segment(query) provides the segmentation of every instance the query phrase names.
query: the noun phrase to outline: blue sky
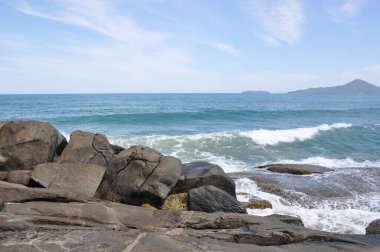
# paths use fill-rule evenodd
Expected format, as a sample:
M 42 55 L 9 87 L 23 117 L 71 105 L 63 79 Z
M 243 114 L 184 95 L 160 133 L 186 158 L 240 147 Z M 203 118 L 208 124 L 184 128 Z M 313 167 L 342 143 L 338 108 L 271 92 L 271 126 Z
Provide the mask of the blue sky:
M 380 86 L 380 1 L 376 0 L 196 0 L 80 0 L 12 1 L 0 0 L 0 93 L 52 93 L 145 92 L 239 92 L 245 90 L 266 90 L 274 92 L 283 92 L 302 88 L 343 84 L 356 78 L 360 78 Z

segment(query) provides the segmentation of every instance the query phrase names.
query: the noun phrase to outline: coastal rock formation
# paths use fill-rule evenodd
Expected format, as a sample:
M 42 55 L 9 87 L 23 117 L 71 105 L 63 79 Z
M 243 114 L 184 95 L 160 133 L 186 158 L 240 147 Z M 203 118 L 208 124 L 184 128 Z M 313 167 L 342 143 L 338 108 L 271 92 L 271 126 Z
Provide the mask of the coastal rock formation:
M 378 219 L 373 221 L 367 226 L 366 230 L 366 234 L 380 234 L 380 219 Z
M 65 138 L 53 127 L 49 123 L 34 121 L 9 121 L 1 124 L 0 131 L 0 170 L 4 171 L 19 170 L 30 170 L 33 166 L 41 163 L 50 162 L 59 154 L 67 142 Z
M 242 213 L 246 213 L 246 210 L 239 201 L 228 193 L 216 187 L 211 185 L 212 186 L 205 186 L 189 190 L 189 200 L 188 198 L 189 206 L 189 210 L 206 212 L 210 213 L 215 212 L 223 212 Z
M 288 224 L 290 225 L 303 226 L 305 226 L 304 225 L 300 217 L 298 216 L 293 216 L 278 214 L 273 214 L 266 217 L 268 218 L 275 219 Z
M 280 173 L 286 173 L 296 175 L 307 175 L 315 173 L 322 173 L 326 172 L 331 171 L 333 170 L 325 167 L 313 165 L 309 165 L 289 164 L 270 164 L 268 165 L 260 166 L 257 168 L 264 168 L 268 170 L 268 171 Z
M 174 194 L 170 195 L 166 198 L 164 203 L 161 207 L 161 209 L 166 210 L 167 210 L 188 211 L 188 193 L 180 193 L 178 194 Z
M 181 160 L 168 156 L 163 156 L 158 152 L 148 147 L 134 146 L 121 152 L 113 158 L 107 170 L 101 186 L 98 191 L 98 196 L 103 199 L 137 205 L 144 203 L 148 203 L 157 207 L 161 206 L 168 195 L 177 182 L 181 171 Z
M 108 140 L 104 135 L 100 134 L 95 134 L 87 132 L 81 131 L 75 131 L 70 135 L 70 140 L 58 160 L 59 163 L 66 163 L 89 164 L 94 164 L 102 166 L 107 167 L 111 160 L 114 154 L 114 152 Z
M 29 184 L 31 176 L 32 171 L 30 170 L 12 170 L 14 171 L 9 171 L 7 176 L 6 181 L 13 183 L 25 185 L 27 186 Z
M 70 195 L 74 198 L 90 199 L 93 198 L 101 182 L 106 169 L 106 168 L 98 165 L 90 164 L 76 164 L 44 163 L 36 166 L 32 174 L 32 179 L 39 184 L 48 189 L 59 192 L 64 195 Z
M 194 162 L 183 164 L 182 169 L 181 176 L 177 184 L 173 190 L 173 193 L 177 193 L 188 192 L 192 189 L 204 186 L 212 185 L 227 192 L 231 195 L 236 198 L 235 185 L 235 181 L 226 174 L 222 168 L 217 165 L 202 161 Z

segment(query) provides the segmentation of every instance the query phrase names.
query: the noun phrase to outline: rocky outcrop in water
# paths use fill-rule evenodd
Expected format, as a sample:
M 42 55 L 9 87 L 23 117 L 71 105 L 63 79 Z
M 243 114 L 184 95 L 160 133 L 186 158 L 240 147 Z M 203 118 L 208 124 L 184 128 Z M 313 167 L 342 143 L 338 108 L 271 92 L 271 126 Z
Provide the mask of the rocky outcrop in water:
M 264 168 L 268 170 L 269 171 L 279 173 L 284 173 L 296 175 L 309 175 L 315 173 L 322 173 L 330 171 L 332 171 L 333 170 L 325 167 L 313 165 L 309 165 L 289 164 L 270 164 L 268 165 L 260 166 L 257 168 Z
M 245 209 L 236 199 L 234 182 L 225 174 L 221 168 L 211 164 L 203 163 L 182 166 L 180 160 L 173 157 L 163 155 L 148 147 L 136 146 L 126 149 L 111 145 L 104 135 L 77 131 L 72 134 L 69 144 L 64 148 L 62 135 L 50 125 L 45 123 L 23 121 L 0 123 L 1 163 L 0 179 L 8 181 L 0 181 L 0 251 L 188 251 L 362 251 L 380 244 L 379 240 L 370 236 L 359 236 L 337 235 L 308 229 L 297 225 L 297 221 L 284 217 L 258 217 L 245 214 Z M 33 135 L 27 137 L 27 132 Z
M 367 226 L 366 230 L 366 234 L 375 234 L 380 235 L 380 219 L 378 219 L 373 221 Z

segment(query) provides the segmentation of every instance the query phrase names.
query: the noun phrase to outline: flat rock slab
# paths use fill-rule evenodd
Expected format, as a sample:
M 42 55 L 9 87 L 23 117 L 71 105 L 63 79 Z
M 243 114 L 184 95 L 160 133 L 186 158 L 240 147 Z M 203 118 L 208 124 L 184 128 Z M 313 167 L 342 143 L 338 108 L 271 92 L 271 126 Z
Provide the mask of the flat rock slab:
M 65 164 L 55 163 L 47 163 L 36 166 L 32 174 L 32 179 L 44 187 L 55 191 L 59 191 L 67 195 L 72 195 L 73 198 L 93 198 L 101 182 L 106 169 L 106 168 L 98 165 L 90 164 L 75 164 L 69 163 Z
M 264 168 L 271 172 L 284 173 L 296 175 L 309 175 L 315 173 L 322 173 L 330 171 L 334 171 L 333 170 L 325 167 L 313 165 L 290 164 L 289 164 L 271 164 L 267 165 L 257 167 L 259 168 Z

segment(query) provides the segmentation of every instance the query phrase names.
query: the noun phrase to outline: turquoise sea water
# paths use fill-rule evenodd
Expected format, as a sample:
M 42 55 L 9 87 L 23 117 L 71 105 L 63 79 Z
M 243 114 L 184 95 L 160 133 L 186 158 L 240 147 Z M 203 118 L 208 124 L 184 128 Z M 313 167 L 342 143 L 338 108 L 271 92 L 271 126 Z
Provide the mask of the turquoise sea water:
M 334 199 L 317 199 L 307 195 L 309 201 L 296 202 L 287 202 L 272 195 L 272 201 L 277 201 L 272 212 L 285 212 L 301 215 L 307 226 L 319 229 L 337 232 L 363 233 L 368 222 L 380 216 L 380 182 L 379 173 L 368 168 L 380 166 L 380 96 L 312 96 L 279 94 L 267 95 L 242 94 L 87 94 L 85 95 L 0 95 L 0 120 L 26 119 L 41 120 L 50 122 L 68 137 L 72 131 L 78 129 L 106 134 L 113 143 L 126 147 L 137 144 L 148 145 L 165 154 L 177 156 L 184 162 L 196 160 L 204 160 L 219 164 L 228 172 L 255 172 L 255 166 L 273 162 L 311 164 L 321 165 L 336 169 L 331 178 L 315 175 L 312 179 L 320 181 L 321 186 L 330 185 L 333 177 L 340 188 L 345 188 L 350 194 Z M 344 176 L 358 177 L 358 171 L 363 179 L 368 177 L 364 184 L 369 195 L 361 193 L 363 188 L 350 187 L 343 183 L 356 183 L 336 179 L 343 171 Z M 258 195 L 263 194 L 255 184 L 243 180 L 238 182 L 238 190 Z M 306 215 L 305 208 L 312 208 L 315 213 Z M 263 215 L 269 212 L 256 213 Z

